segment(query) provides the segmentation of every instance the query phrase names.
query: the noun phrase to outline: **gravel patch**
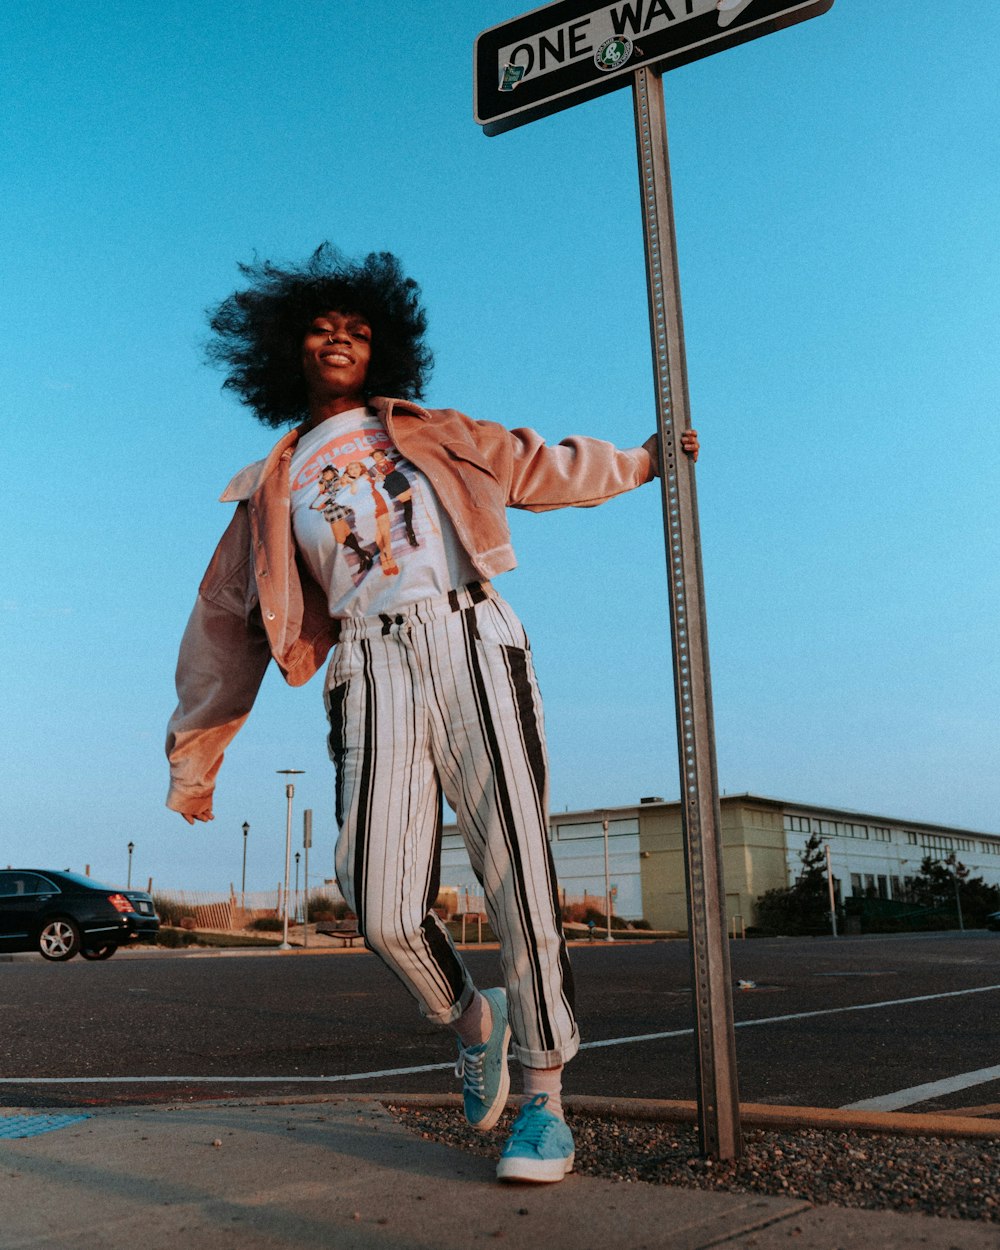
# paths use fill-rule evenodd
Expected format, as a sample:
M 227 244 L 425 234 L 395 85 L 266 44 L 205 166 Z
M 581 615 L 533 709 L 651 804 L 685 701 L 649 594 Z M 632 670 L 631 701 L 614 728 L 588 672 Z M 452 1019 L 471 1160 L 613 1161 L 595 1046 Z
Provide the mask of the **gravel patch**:
M 824 1129 L 779 1130 L 751 1129 L 744 1131 L 744 1156 L 737 1162 L 721 1162 L 699 1157 L 696 1129 L 691 1125 L 567 1114 L 576 1142 L 575 1168 L 578 1173 L 626 1182 L 643 1182 L 734 1193 L 753 1193 L 800 1199 L 814 1204 L 909 1212 L 1000 1223 L 1000 1139 L 952 1139 L 887 1135 Z M 466 1124 L 459 1109 L 387 1108 L 406 1127 L 427 1139 L 497 1159 L 514 1115 L 508 1111 L 492 1133 L 480 1136 Z

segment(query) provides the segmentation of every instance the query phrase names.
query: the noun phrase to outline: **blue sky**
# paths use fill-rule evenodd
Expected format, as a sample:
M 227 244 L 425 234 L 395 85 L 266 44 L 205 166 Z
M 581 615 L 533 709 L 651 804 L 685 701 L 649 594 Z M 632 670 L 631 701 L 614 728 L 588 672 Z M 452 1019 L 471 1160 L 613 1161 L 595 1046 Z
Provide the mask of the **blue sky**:
M 499 0 L 435 0 L 434 5 L 166 0 L 77 5 L 13 0 L 1 12 L 4 297 L 0 301 L 0 394 L 9 448 L 2 463 L 4 728 L 0 766 L 0 861 L 84 868 L 121 882 L 135 842 L 134 880 L 164 888 L 239 889 L 242 821 L 251 822 L 247 889 L 273 885 L 282 873 L 285 800 L 276 768 L 302 767 L 295 805 L 315 810 L 314 872 L 332 865 L 332 770 L 325 753 L 320 681 L 294 692 L 270 672 L 256 710 L 223 764 L 213 824 L 192 830 L 165 807 L 164 736 L 177 646 L 201 573 L 229 513 L 216 499 L 234 470 L 264 454 L 274 437 L 220 391 L 220 377 L 200 363 L 204 308 L 233 290 L 242 258 L 300 259 L 326 238 L 352 253 L 391 248 L 423 286 L 437 361 L 428 401 L 559 437 L 582 432 L 634 446 L 655 427 L 631 99 L 627 89 L 488 140 L 472 122 L 471 66 L 474 35 L 522 10 Z M 698 477 L 721 787 L 998 831 L 998 329 L 1000 325 L 1000 9 L 984 0 L 954 12 L 929 0 L 893 7 L 838 0 L 828 14 L 665 76 L 693 417 L 705 445 Z M 499 583 L 531 633 L 546 706 L 556 810 L 678 794 L 659 494 L 649 487 L 598 510 L 512 516 L 521 567 Z

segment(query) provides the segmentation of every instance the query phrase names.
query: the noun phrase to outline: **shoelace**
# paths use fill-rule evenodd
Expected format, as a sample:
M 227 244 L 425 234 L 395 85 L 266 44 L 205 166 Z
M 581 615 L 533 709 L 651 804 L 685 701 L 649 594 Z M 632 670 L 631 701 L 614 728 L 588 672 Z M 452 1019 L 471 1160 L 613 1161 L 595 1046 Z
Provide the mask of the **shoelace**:
M 482 1100 L 485 1096 L 484 1067 L 485 1049 L 472 1048 L 468 1049 L 460 1046 L 458 1059 L 455 1068 L 455 1075 L 463 1080 L 463 1090 Z
M 512 1136 L 524 1141 L 533 1146 L 538 1146 L 542 1138 L 552 1125 L 552 1116 L 530 1114 L 536 1110 L 543 1110 L 549 1098 L 545 1093 L 534 1096 L 521 1110 L 512 1128 Z

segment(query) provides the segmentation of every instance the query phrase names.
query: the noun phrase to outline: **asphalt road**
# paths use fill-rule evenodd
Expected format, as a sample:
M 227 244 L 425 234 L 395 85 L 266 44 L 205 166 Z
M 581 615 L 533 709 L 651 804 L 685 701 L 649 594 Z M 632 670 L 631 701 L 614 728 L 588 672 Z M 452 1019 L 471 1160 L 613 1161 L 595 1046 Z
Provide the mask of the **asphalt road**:
M 23 1107 L 381 1091 L 450 1091 L 458 1088 L 449 1066 L 454 1046 L 448 1034 L 422 1020 L 402 987 L 365 951 L 283 956 L 157 952 L 122 952 L 109 962 L 52 964 L 33 957 L 0 962 L 0 1105 Z M 921 936 L 754 940 L 732 944 L 734 983 L 754 983 L 734 990 L 740 1095 L 744 1101 L 836 1107 L 999 1065 L 997 1019 L 1000 1008 L 1000 935 L 980 933 Z M 585 944 L 572 950 L 583 1049 L 567 1070 L 566 1092 L 606 1096 L 681 1099 L 695 1097 L 690 970 L 686 943 Z M 951 1109 L 1000 1102 L 1000 1079 L 910 1102 L 906 1109 Z M 466 956 L 478 985 L 497 983 L 496 952 L 470 950 Z

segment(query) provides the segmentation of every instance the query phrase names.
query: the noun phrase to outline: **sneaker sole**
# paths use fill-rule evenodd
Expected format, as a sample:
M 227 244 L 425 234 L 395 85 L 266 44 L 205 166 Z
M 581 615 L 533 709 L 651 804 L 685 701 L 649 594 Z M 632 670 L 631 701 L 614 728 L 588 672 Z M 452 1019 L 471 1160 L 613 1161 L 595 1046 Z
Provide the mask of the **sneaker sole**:
M 539 1160 L 520 1158 L 501 1159 L 497 1167 L 497 1176 L 499 1180 L 507 1182 L 551 1183 L 560 1181 L 573 1170 L 575 1153 L 565 1159 Z
M 482 1118 L 475 1122 L 467 1120 L 471 1127 L 479 1132 L 487 1132 L 494 1127 L 500 1118 L 505 1108 L 510 1088 L 510 1076 L 508 1062 L 508 1053 L 512 1034 L 508 1023 L 505 1030 L 501 1051 L 501 1057 L 500 1080 L 496 1097 Z

